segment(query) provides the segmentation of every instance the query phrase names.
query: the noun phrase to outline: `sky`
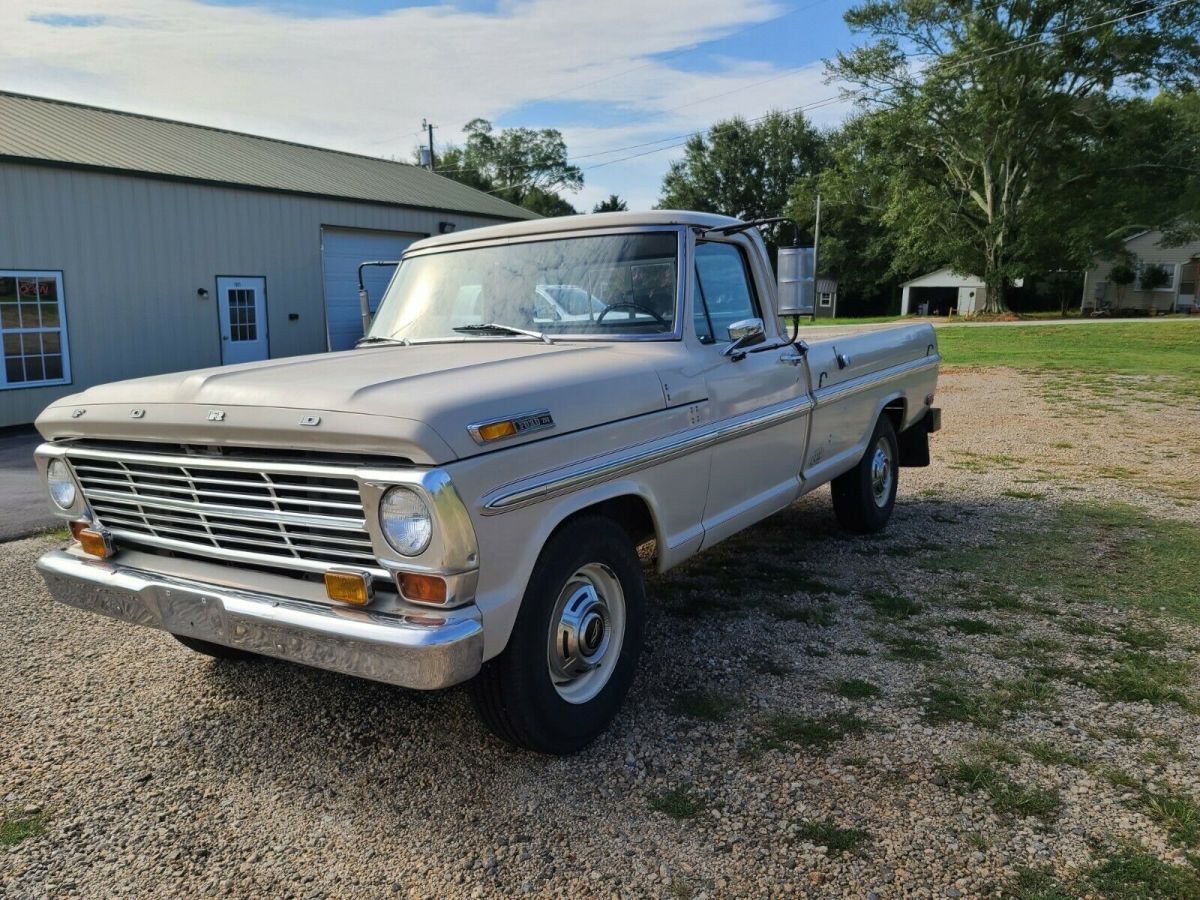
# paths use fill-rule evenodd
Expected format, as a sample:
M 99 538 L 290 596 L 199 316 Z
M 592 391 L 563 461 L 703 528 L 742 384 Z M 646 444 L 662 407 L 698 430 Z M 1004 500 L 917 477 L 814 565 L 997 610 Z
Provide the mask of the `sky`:
M 806 112 L 818 126 L 836 125 L 849 109 L 826 80 L 821 60 L 855 41 L 841 19 L 849 0 L 328 0 L 4 0 L 0 5 L 0 34 L 6 35 L 0 61 L 0 89 L 149 114 L 375 156 L 411 160 L 425 118 L 435 124 L 435 146 L 462 140 L 462 125 L 479 116 L 499 127 L 552 127 L 562 130 L 573 162 L 584 170 L 585 187 L 565 197 L 583 212 L 613 192 L 628 200 L 631 209 L 650 209 L 658 199 L 662 178 L 687 135 L 736 114 L 752 119 L 769 111 L 818 104 Z

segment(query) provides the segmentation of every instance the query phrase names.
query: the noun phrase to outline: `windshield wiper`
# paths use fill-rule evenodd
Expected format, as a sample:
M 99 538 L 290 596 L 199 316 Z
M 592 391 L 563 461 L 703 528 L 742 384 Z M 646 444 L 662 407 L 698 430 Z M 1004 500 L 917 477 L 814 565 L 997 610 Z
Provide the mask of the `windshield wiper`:
M 397 344 L 405 346 L 409 346 L 411 342 L 406 338 L 394 338 L 378 336 L 368 336 L 360 339 L 354 344 L 355 348 L 367 345 L 382 344 Z
M 548 344 L 554 343 L 548 336 L 540 332 L 498 323 L 482 323 L 455 327 L 452 331 L 470 334 L 474 333 L 507 334 L 528 336 L 536 338 Z

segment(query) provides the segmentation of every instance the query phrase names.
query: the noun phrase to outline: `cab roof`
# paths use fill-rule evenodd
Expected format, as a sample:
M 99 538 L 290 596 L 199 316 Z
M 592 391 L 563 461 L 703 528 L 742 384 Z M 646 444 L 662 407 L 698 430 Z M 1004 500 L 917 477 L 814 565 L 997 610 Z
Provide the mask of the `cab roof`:
M 645 212 L 622 212 L 579 215 L 537 219 L 471 229 L 423 239 L 410 245 L 409 251 L 414 251 L 490 240 L 541 234 L 560 233 L 599 229 L 647 226 L 698 226 L 707 228 L 738 224 L 741 220 L 730 217 L 694 211 L 658 210 Z

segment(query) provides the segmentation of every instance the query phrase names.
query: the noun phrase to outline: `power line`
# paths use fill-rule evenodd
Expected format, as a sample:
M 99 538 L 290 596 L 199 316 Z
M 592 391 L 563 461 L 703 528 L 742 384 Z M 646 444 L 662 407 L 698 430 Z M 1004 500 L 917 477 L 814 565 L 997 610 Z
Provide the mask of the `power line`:
M 1001 49 L 968 59 L 956 61 L 946 67 L 950 70 L 996 58 L 1003 55 L 1036 46 L 1050 37 L 1069 37 L 1109 25 L 1162 12 L 1191 0 L 1172 0 L 1137 12 L 1128 13 L 1088 25 L 1083 25 L 1069 31 L 1056 31 L 1044 32 L 1031 38 L 1019 37 L 1002 45 Z M 654 149 L 582 167 L 585 170 L 603 168 L 619 162 L 625 162 L 643 156 L 649 156 L 667 150 L 673 150 L 685 145 L 690 139 L 712 131 L 712 126 L 701 130 L 637 144 L 595 152 L 587 155 L 570 157 L 570 160 L 582 160 L 599 156 L 605 156 L 626 150 L 636 150 L 649 147 Z M 823 98 L 789 109 L 781 110 L 780 115 L 801 112 L 817 109 L 842 100 L 866 100 L 866 91 L 850 91 Z M 527 185 L 512 185 L 487 192 L 492 193 L 523 187 Z M 756 122 L 767 118 L 774 113 L 769 113 L 745 121 Z M 997 3 L 992 9 L 1002 5 Z M 659 144 L 668 144 L 665 146 L 654 146 Z
M 975 63 L 984 62 L 997 57 L 1041 44 L 1049 37 L 1068 37 L 1117 23 L 1151 15 L 1193 0 L 1170 0 L 1155 6 L 1063 32 L 1053 31 L 1039 34 L 1031 39 L 1017 38 L 1008 42 L 1000 49 L 983 55 L 954 62 L 946 68 L 953 69 Z M 655 145 L 669 141 L 683 139 L 680 143 L 674 143 L 611 160 L 582 167 L 586 171 L 677 148 L 685 145 L 691 138 L 703 135 L 713 130 L 711 126 L 705 129 L 641 144 L 594 153 L 592 157 Z M 868 91 L 845 92 L 779 112 L 780 115 L 812 110 L 842 100 L 867 99 Z M 491 194 L 530 186 L 533 182 L 505 186 L 485 192 Z M 773 112 L 746 121 L 750 123 L 761 121 L 771 116 Z M 583 155 L 571 159 L 584 159 Z M 911 58 L 906 54 L 905 59 Z

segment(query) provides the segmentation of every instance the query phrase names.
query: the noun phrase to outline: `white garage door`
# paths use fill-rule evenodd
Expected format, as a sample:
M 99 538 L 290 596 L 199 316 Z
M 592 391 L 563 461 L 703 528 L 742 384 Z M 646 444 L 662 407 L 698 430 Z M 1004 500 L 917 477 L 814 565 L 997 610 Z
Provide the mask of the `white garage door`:
M 324 227 L 322 231 L 322 249 L 325 304 L 329 350 L 350 349 L 362 335 L 362 324 L 357 282 L 357 270 L 360 263 L 371 260 L 397 260 L 407 246 L 425 235 L 396 232 L 373 231 Z M 395 268 L 370 267 L 363 270 L 364 282 L 367 288 L 372 312 L 376 309 Z

